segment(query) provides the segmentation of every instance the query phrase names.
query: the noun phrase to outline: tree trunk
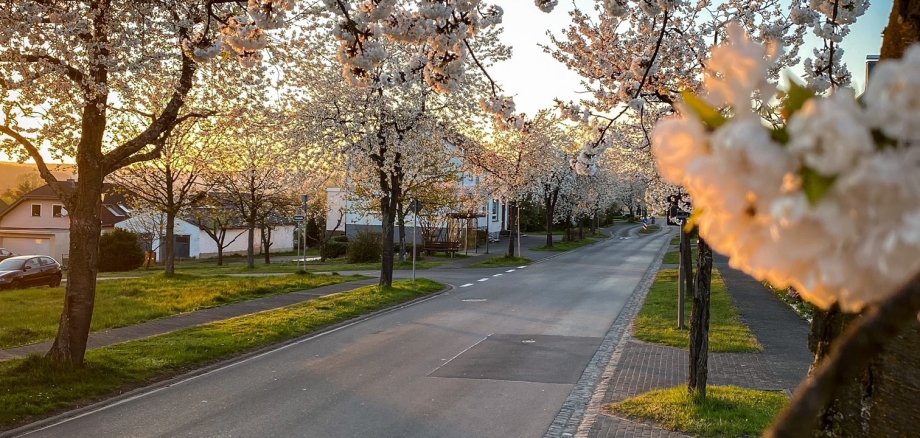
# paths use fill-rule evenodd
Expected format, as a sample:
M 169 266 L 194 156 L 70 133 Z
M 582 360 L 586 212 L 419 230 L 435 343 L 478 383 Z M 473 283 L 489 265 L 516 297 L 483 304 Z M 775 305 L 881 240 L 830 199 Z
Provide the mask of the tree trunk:
M 544 197 L 545 205 L 545 216 L 546 238 L 546 248 L 553 248 L 552 221 L 553 215 L 552 206 L 550 201 L 548 197 Z
M 677 280 L 683 282 L 684 294 L 684 300 L 686 296 L 693 296 L 694 285 L 693 281 L 694 277 L 690 234 L 686 232 L 683 222 L 681 220 L 680 231 L 681 237 L 679 250 L 680 270 L 680 278 Z M 679 328 L 685 329 L 684 310 L 681 306 L 678 311 L 679 315 Z
M 247 268 L 253 269 L 255 265 L 254 262 L 255 258 L 254 251 L 254 234 L 256 226 L 254 220 L 250 220 L 247 225 L 248 225 L 247 260 Z
M 166 212 L 165 215 L 166 220 L 165 229 L 165 255 L 164 260 L 165 272 L 165 276 L 170 277 L 174 275 L 175 271 L 175 218 L 176 214 L 173 212 Z
M 271 262 L 270 248 L 272 243 L 271 242 L 271 226 L 262 226 L 261 229 L 261 236 L 262 248 L 264 256 L 264 261 L 266 265 L 270 264 Z
M 69 261 L 64 306 L 60 319 L 58 331 L 52 346 L 47 355 L 53 362 L 82 367 L 93 313 L 99 253 L 99 243 L 101 231 L 100 211 L 103 174 L 96 163 L 89 164 L 79 159 L 80 179 L 76 186 L 72 204 L 68 206 L 70 225 Z
M 380 199 L 381 209 L 382 233 L 382 259 L 379 283 L 379 287 L 391 287 L 393 280 L 394 258 L 394 228 L 396 212 L 396 202 L 391 196 L 385 196 Z
M 518 237 L 516 234 L 517 227 L 516 226 L 516 222 L 518 219 L 518 214 L 517 201 L 511 201 L 509 204 L 509 208 L 508 213 L 509 219 L 508 223 L 509 227 L 509 245 L 507 255 L 509 257 L 515 257 L 516 240 Z
M 883 33 L 883 42 L 880 54 L 881 59 L 901 58 L 908 47 L 912 44 L 920 40 L 920 0 L 894 0 L 888 23 Z
M 399 239 L 399 258 L 400 262 L 404 262 L 406 259 L 406 237 L 405 216 L 406 214 L 404 210 L 401 202 L 397 203 L 396 216 L 398 219 L 398 225 L 399 231 L 398 235 Z
M 712 253 L 710 248 L 700 236 L 698 242 L 698 263 L 695 286 L 693 293 L 690 327 L 689 372 L 688 388 L 691 395 L 705 398 L 708 373 L 708 338 L 710 322 L 710 299 L 711 285 Z

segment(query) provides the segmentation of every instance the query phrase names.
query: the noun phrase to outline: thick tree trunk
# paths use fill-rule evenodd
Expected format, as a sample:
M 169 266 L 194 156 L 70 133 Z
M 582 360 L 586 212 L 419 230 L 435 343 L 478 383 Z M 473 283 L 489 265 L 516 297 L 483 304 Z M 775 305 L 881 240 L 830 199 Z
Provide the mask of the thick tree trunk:
M 165 254 L 164 258 L 165 274 L 168 277 L 174 275 L 175 271 L 175 212 L 167 212 L 165 216 L 166 220 L 165 229 Z
M 509 208 L 508 213 L 509 219 L 508 223 L 509 227 L 509 245 L 507 255 L 509 257 L 513 257 L 515 256 L 517 236 L 517 226 L 518 214 L 517 201 L 511 201 L 509 204 Z
M 912 44 L 920 40 L 920 0 L 894 0 L 888 23 L 883 33 L 883 43 L 880 54 L 882 59 L 897 58 L 901 58 L 908 47 Z
M 218 245 L 217 252 L 217 265 L 222 267 L 223 263 L 223 250 L 224 248 L 220 245 Z
M 692 304 L 690 328 L 689 375 L 688 388 L 691 395 L 706 397 L 706 389 L 708 374 L 708 338 L 710 322 L 710 305 L 712 254 L 711 249 L 701 237 L 698 240 L 698 264 Z
M 69 207 L 70 233 L 69 257 L 64 307 L 60 319 L 57 335 L 47 356 L 55 362 L 76 366 L 82 366 L 93 313 L 99 253 L 99 242 L 101 231 L 100 209 L 101 211 L 102 171 L 95 166 L 82 166 L 83 162 L 79 160 L 80 166 L 80 179 L 76 187 L 72 205 Z
M 394 230 L 396 211 L 396 203 L 390 196 L 385 196 L 380 199 L 381 209 L 382 231 L 382 259 L 379 283 L 379 287 L 391 287 L 393 280 L 394 258 Z
M 684 294 L 684 298 L 688 295 L 692 297 L 694 288 L 694 275 L 692 259 L 691 241 L 690 234 L 686 232 L 685 228 L 681 222 L 680 231 L 681 237 L 679 250 L 680 258 L 680 278 L 677 280 L 683 282 Z M 684 311 L 683 307 L 678 308 L 679 318 L 679 328 L 685 329 Z

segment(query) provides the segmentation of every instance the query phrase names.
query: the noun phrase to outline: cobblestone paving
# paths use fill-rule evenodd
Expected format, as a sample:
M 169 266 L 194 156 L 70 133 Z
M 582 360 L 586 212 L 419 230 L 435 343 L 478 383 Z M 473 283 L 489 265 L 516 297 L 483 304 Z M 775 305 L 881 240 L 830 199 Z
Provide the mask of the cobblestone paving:
M 792 391 L 806 374 L 812 357 L 807 348 L 808 325 L 760 283 L 740 272 L 729 268 L 725 259 L 717 256 L 714 261 L 716 267 L 720 270 L 742 319 L 750 328 L 764 348 L 762 353 L 709 353 L 709 383 L 716 385 L 734 385 L 759 389 Z M 602 404 L 619 401 L 654 389 L 682 385 L 688 380 L 688 354 L 686 350 L 647 343 L 634 339 L 627 333 L 617 347 L 619 354 L 614 354 L 609 367 L 612 371 L 602 398 Z M 601 412 L 592 425 L 583 424 L 577 435 L 595 438 L 629 437 L 683 437 L 680 433 L 664 430 L 655 425 L 638 422 Z

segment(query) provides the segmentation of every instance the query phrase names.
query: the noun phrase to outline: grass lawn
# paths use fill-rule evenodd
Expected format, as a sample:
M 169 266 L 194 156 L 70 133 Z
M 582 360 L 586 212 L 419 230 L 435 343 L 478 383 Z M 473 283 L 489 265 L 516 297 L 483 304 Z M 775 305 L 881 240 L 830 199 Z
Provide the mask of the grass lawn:
M 679 264 L 680 262 L 679 248 L 673 250 L 666 253 L 663 258 L 662 263 L 667 264 Z M 694 267 L 696 266 L 697 261 L 698 257 L 698 253 L 697 246 L 693 245 L 691 248 L 691 260 Z
M 233 274 L 262 273 L 296 273 L 302 268 L 295 263 L 285 263 L 275 262 L 271 264 L 265 264 L 257 260 L 254 268 L 249 268 L 243 263 L 229 263 L 222 266 L 216 266 L 213 261 L 209 263 L 185 263 L 177 265 L 176 272 L 178 273 L 202 276 Z M 339 259 L 330 259 L 325 262 L 315 261 L 307 263 L 307 270 L 317 272 L 376 270 L 381 268 L 381 263 L 347 263 L 344 258 Z M 148 270 L 142 269 L 124 272 L 114 272 L 99 274 L 99 278 L 112 277 L 142 277 L 162 273 L 163 267 L 158 267 Z M 440 257 L 439 260 L 418 260 L 416 269 L 428 269 L 442 265 L 446 262 Z M 410 258 L 405 262 L 395 262 L 394 269 L 411 269 L 412 265 Z
M 274 343 L 306 335 L 321 328 L 441 290 L 444 285 L 425 279 L 413 282 L 406 280 L 394 282 L 393 288 L 381 290 L 376 286 L 369 286 L 279 309 L 235 318 L 183 330 L 168 334 L 92 350 L 87 353 L 85 366 L 81 369 L 62 369 L 37 356 L 0 363 L 0 431 L 52 413 L 69 409 L 182 373 L 194 368 Z
M 688 394 L 686 386 L 656 390 L 604 407 L 609 411 L 630 417 L 654 421 L 668 429 L 706 437 L 726 437 L 759 436 L 789 400 L 782 392 L 749 389 L 732 386 L 718 386 L 708 385 L 706 400 L 696 400 Z
M 135 324 L 152 319 L 246 300 L 263 296 L 308 289 L 360 279 L 360 276 L 316 275 L 292 275 L 261 277 L 231 277 L 227 276 L 205 277 L 180 274 L 168 279 L 160 274 L 142 278 L 121 280 L 98 281 L 92 327 L 92 331 Z M 53 339 L 63 305 L 64 287 L 51 288 L 34 288 L 0 292 L 0 344 L 0 349 Z
M 634 337 L 643 341 L 688 349 L 689 339 L 689 330 L 677 330 L 677 279 L 678 271 L 674 269 L 664 269 L 659 272 L 634 323 Z M 741 322 L 728 294 L 724 283 L 717 270 L 713 268 L 710 315 L 709 350 L 715 352 L 760 352 L 762 348 L 748 327 Z M 685 302 L 685 313 L 688 325 L 691 312 L 691 298 L 688 293 Z
M 516 266 L 528 264 L 532 262 L 531 259 L 524 257 L 513 257 L 503 256 L 501 257 L 496 257 L 473 264 L 472 264 L 467 267 L 474 268 L 506 267 L 512 266 Z
M 531 248 L 532 250 L 547 251 L 568 251 L 590 244 L 597 242 L 600 239 L 588 238 L 572 241 L 562 241 L 554 242 L 552 247 L 547 247 L 545 245 Z

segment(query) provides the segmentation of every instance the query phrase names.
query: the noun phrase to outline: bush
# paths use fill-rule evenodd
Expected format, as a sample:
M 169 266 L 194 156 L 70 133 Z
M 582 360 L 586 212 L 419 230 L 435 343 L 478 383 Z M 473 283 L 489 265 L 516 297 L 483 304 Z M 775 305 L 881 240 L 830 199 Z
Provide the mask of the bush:
M 345 255 L 347 251 L 348 245 L 345 243 L 333 240 L 321 246 L 320 251 L 320 256 L 324 259 L 336 258 L 341 257 Z
M 111 232 L 104 234 L 100 237 L 99 252 L 100 250 L 99 269 L 102 272 L 110 272 L 129 271 L 141 267 L 145 259 L 145 254 L 140 242 L 139 235 L 132 232 L 116 228 Z
M 347 259 L 349 263 L 354 263 L 379 262 L 382 254 L 382 240 L 380 234 L 367 231 L 362 231 L 356 235 L 353 241 L 348 244 Z
M 349 242 L 348 236 L 343 234 L 342 235 L 338 235 L 334 236 L 331 240 L 335 242 L 345 243 Z

